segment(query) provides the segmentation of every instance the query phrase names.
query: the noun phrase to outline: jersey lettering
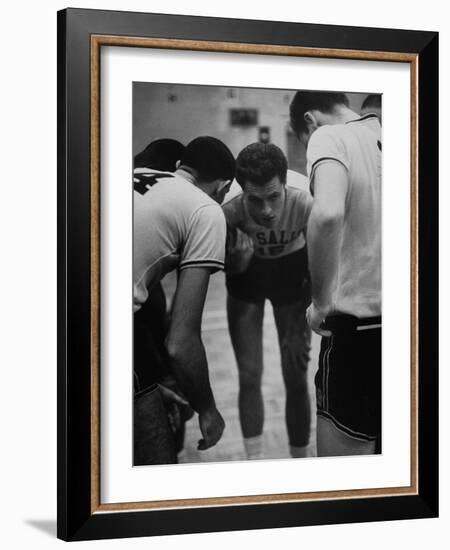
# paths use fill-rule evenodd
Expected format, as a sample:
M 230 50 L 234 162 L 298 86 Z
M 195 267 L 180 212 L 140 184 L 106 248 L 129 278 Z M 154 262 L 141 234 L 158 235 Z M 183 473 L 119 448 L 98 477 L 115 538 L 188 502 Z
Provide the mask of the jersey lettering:
M 167 178 L 171 178 L 174 176 L 171 174 L 162 174 L 164 175 L 148 173 L 144 173 L 140 174 L 133 174 L 134 184 L 134 190 L 141 194 L 141 195 L 145 195 L 148 191 L 150 187 L 157 183 L 160 179 Z
M 289 242 L 289 240 L 286 240 L 285 237 L 285 230 L 281 230 L 280 233 L 280 243 L 284 244 L 288 244 Z
M 266 239 L 264 233 L 258 232 L 260 233 L 256 233 L 256 237 L 258 241 L 258 244 L 262 245 L 266 245 L 267 244 Z
M 275 232 L 272 230 L 271 232 L 270 230 L 269 243 L 267 244 L 276 244 L 278 243 Z

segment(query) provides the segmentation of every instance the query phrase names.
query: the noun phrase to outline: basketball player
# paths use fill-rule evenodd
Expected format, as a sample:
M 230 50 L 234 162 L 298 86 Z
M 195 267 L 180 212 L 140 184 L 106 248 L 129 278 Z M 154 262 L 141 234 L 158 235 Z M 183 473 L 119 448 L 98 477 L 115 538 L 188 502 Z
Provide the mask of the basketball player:
M 177 140 L 164 138 L 155 140 L 149 143 L 144 150 L 137 154 L 134 159 L 134 174 L 137 175 L 141 173 L 145 173 L 145 168 L 156 170 L 174 172 L 184 150 L 184 145 Z
M 177 454 L 181 451 L 184 445 L 185 422 L 191 418 L 194 413 L 192 409 L 185 401 L 171 372 L 165 344 L 169 323 L 166 299 L 161 283 L 157 283 L 153 288 L 146 301 L 134 316 L 133 336 L 134 346 L 133 350 L 134 362 L 135 390 L 140 395 L 156 378 L 167 412 L 170 426 L 176 443 L 175 448 Z M 179 141 L 172 139 L 158 139 L 149 143 L 144 150 L 137 154 L 134 159 L 133 182 L 137 185 L 153 174 L 155 170 L 174 173 L 185 147 Z M 147 376 L 151 376 L 151 382 L 147 383 Z M 152 365 L 151 373 L 147 366 Z M 141 398 L 135 398 L 135 404 Z
M 229 149 L 220 141 L 211 137 L 200 137 L 188 144 L 182 154 L 176 173 L 154 171 L 134 184 L 134 311 L 138 312 L 157 283 L 170 271 L 178 269 L 179 275 L 166 342 L 170 363 L 179 385 L 188 402 L 199 413 L 199 424 L 202 436 L 197 448 L 204 450 L 216 444 L 222 435 L 225 423 L 216 407 L 209 381 L 207 361 L 200 333 L 201 319 L 210 275 L 224 266 L 226 226 L 220 204 L 229 188 L 235 172 L 235 161 Z M 153 453 L 164 457 L 164 462 L 172 461 L 173 454 L 166 430 L 160 431 L 165 418 L 155 419 L 155 409 L 145 417 L 144 406 L 135 411 L 135 464 L 141 463 L 144 456 L 148 457 Z M 152 365 L 148 363 L 146 388 L 151 381 Z M 146 423 L 153 423 L 154 431 L 142 430 Z M 155 396 L 154 387 L 149 394 Z
M 364 116 L 368 114 L 375 114 L 378 118 L 381 125 L 382 121 L 382 115 L 381 98 L 381 94 L 369 94 L 365 99 L 361 107 L 361 116 Z
M 316 379 L 317 407 L 317 443 L 319 456 L 340 455 L 372 454 L 379 450 L 378 444 L 381 434 L 381 127 L 376 114 L 361 117 L 350 109 L 347 97 L 343 93 L 320 92 L 296 92 L 290 107 L 291 124 L 297 135 L 307 148 L 307 164 L 314 201 L 308 225 L 308 242 L 309 264 L 312 282 L 312 303 L 307 312 L 308 321 L 312 329 L 323 336 Z
M 264 406 L 261 388 L 263 369 L 263 341 L 262 336 L 264 307 L 267 298 L 272 304 L 281 353 L 281 366 L 286 392 L 285 414 L 291 454 L 294 458 L 309 456 L 310 416 L 310 403 L 307 384 L 307 371 L 310 347 L 310 333 L 305 316 L 310 294 L 305 241 L 305 230 L 312 202 L 309 192 L 289 185 L 287 178 L 287 161 L 282 151 L 273 144 L 254 143 L 243 149 L 237 157 L 236 178 L 242 189 L 239 194 L 224 204 L 223 209 L 226 217 L 229 237 L 226 265 L 227 304 L 229 328 L 239 372 L 239 413 L 247 459 L 264 458 L 263 445 Z
M 160 282 L 154 284 L 151 293 L 134 317 L 134 342 L 135 374 L 136 390 L 141 390 L 148 386 L 147 377 L 154 381 L 157 368 L 159 374 L 158 381 L 166 379 L 168 362 L 164 342 L 167 335 L 169 322 L 166 307 L 166 298 Z M 152 181 L 156 171 L 175 172 L 178 163 L 184 150 L 184 146 L 176 140 L 170 139 L 157 139 L 148 144 L 145 149 L 135 156 L 134 161 L 133 182 L 136 187 L 146 186 L 148 181 Z M 151 360 L 152 368 L 151 373 L 147 367 L 148 360 Z M 147 360 L 139 358 L 141 353 Z M 138 367 L 143 367 L 140 371 Z

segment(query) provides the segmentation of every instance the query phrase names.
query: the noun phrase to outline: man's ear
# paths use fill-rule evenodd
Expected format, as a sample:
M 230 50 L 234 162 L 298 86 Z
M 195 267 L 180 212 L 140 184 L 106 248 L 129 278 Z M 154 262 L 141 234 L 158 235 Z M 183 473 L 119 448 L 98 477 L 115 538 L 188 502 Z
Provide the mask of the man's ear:
M 304 113 L 304 119 L 309 129 L 310 125 L 317 126 L 316 120 L 315 117 L 311 111 L 308 111 Z
M 222 179 L 220 187 L 222 191 L 225 187 L 228 187 L 228 190 L 231 186 L 232 180 L 223 180 Z
M 178 159 L 176 162 L 176 169 L 178 169 L 181 163 L 180 159 L 179 161 Z

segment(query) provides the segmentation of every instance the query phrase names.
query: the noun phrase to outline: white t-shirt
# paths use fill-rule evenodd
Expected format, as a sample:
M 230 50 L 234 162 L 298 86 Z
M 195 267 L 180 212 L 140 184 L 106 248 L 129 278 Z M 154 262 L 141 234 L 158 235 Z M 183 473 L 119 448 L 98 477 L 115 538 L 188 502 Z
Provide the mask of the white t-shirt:
M 134 311 L 137 311 L 146 300 L 149 292 L 166 274 L 176 268 L 180 270 L 191 267 L 208 267 L 213 271 L 224 268 L 226 225 L 221 207 L 205 193 L 180 175 L 147 169 L 134 174 Z
M 289 170 L 287 175 L 285 204 L 283 213 L 277 226 L 272 228 L 266 228 L 256 223 L 248 213 L 244 193 L 240 187 L 233 192 L 226 195 L 223 208 L 229 229 L 238 228 L 251 237 L 254 245 L 254 256 L 265 259 L 274 259 L 294 252 L 304 247 L 305 243 L 304 231 L 306 227 L 312 203 L 312 198 L 308 190 L 308 179 L 300 174 Z
M 323 126 L 316 130 L 311 137 L 307 149 L 307 163 L 312 192 L 314 192 L 314 170 L 321 164 L 328 162 L 338 162 L 344 166 L 348 174 L 348 187 L 346 199 L 343 235 L 340 250 L 334 296 L 334 311 L 349 313 L 361 318 L 381 315 L 381 147 L 381 128 L 376 115 L 368 115 L 344 124 Z M 328 185 L 334 185 L 331 180 Z

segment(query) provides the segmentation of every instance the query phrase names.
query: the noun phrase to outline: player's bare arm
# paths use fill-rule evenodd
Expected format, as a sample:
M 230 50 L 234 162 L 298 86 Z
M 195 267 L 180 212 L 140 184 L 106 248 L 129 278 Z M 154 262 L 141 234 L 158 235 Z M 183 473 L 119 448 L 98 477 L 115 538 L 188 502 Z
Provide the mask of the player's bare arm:
M 228 232 L 229 238 L 227 242 L 225 264 L 225 269 L 227 273 L 239 273 L 246 270 L 253 256 L 254 250 L 254 246 L 251 237 L 244 232 L 237 228 Z
M 173 304 L 171 324 L 166 342 L 172 368 L 182 391 L 191 405 L 199 413 L 199 423 L 203 438 L 199 443 L 199 449 L 206 449 L 216 444 L 221 437 L 225 426 L 223 419 L 216 407 L 209 380 L 207 360 L 201 336 L 201 319 L 210 276 L 211 268 L 199 267 L 190 267 L 181 271 Z
M 228 273 L 240 273 L 246 270 L 253 256 L 254 250 L 254 246 L 251 237 L 237 227 L 235 217 L 235 213 L 230 203 L 221 206 L 227 223 L 226 255 L 225 258 L 225 271 Z
M 348 177 L 346 169 L 338 162 L 332 161 L 319 165 L 314 172 L 314 201 L 307 228 L 308 234 L 308 249 L 309 265 L 312 282 L 312 303 L 307 313 L 308 322 L 314 331 L 323 335 L 330 334 L 320 329 L 320 325 L 330 311 L 332 304 L 333 287 L 336 275 L 338 262 L 338 254 L 341 241 L 345 208 L 345 201 L 348 184 Z

